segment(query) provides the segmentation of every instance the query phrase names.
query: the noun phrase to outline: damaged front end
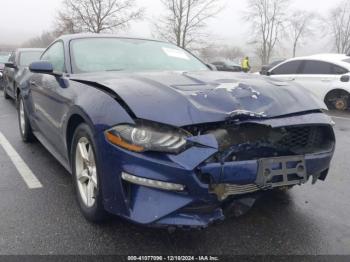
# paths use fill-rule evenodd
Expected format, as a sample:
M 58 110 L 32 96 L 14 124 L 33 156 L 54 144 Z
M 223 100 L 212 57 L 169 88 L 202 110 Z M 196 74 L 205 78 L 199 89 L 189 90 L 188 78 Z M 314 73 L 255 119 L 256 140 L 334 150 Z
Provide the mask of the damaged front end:
M 209 194 L 214 195 L 218 202 L 210 205 L 214 211 L 220 210 L 226 215 L 240 216 L 249 210 L 253 205 L 258 196 L 265 191 L 277 188 L 284 189 L 307 183 L 311 177 L 313 184 L 318 180 L 325 180 L 327 175 L 335 147 L 335 137 L 330 118 L 321 113 L 313 113 L 305 115 L 300 115 L 274 119 L 264 119 L 256 118 L 215 124 L 186 127 L 186 131 L 190 132 L 196 136 L 190 140 L 196 142 L 197 146 L 208 147 L 213 147 L 213 143 L 208 137 L 214 137 L 217 142 L 217 151 L 194 169 L 197 177 L 201 183 L 206 185 Z M 199 201 L 190 208 L 186 207 L 180 212 L 198 211 L 203 209 L 209 212 L 208 201 Z
M 186 147 L 180 152 L 176 154 L 167 153 L 161 154 L 154 152 L 135 153 L 125 150 L 109 150 L 105 157 L 108 164 L 115 167 L 116 172 L 123 174 L 121 180 L 120 190 L 110 187 L 114 194 L 108 196 L 105 205 L 110 212 L 123 216 L 137 223 L 154 226 L 202 228 L 231 215 L 237 216 L 242 215 L 252 207 L 257 197 L 266 191 L 276 188 L 288 188 L 306 183 L 311 178 L 314 183 L 318 180 L 325 180 L 335 148 L 335 139 L 331 119 L 320 111 L 277 118 L 268 118 L 261 116 L 254 116 L 230 119 L 224 122 L 183 127 L 184 132 L 188 134 Z M 125 199 L 123 208 L 115 199 Z M 120 183 L 117 179 L 114 184 Z
M 245 121 L 231 124 L 231 123 L 220 124 L 216 126 L 209 126 L 195 127 L 197 133 L 214 135 L 218 143 L 218 152 L 205 161 L 198 169 L 198 176 L 201 181 L 208 184 L 212 193 L 216 194 L 221 201 L 231 196 L 237 196 L 270 189 L 283 187 L 287 188 L 304 184 L 312 177 L 313 184 L 319 179 L 323 180 L 326 178 L 335 147 L 335 138 L 331 122 L 328 117 L 318 114 L 313 114 L 306 116 L 296 116 L 271 120 Z M 317 116 L 316 121 L 311 118 Z

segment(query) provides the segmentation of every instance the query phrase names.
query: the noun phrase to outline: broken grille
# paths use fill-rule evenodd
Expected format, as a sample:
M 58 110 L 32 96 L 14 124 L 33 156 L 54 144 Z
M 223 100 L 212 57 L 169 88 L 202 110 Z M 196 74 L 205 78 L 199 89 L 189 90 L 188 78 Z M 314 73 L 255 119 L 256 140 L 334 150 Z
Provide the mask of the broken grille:
M 328 152 L 334 149 L 335 141 L 334 134 L 330 126 L 323 125 L 319 126 L 315 125 L 305 126 L 290 126 L 278 128 L 273 128 L 256 124 L 247 124 L 235 126 L 224 126 L 205 130 L 201 130 L 201 134 L 213 134 L 216 138 L 219 145 L 219 153 L 206 162 L 237 161 L 259 159 L 269 157 L 300 155 L 310 154 L 324 152 Z
M 276 145 L 284 148 L 288 148 L 293 151 L 302 149 L 303 148 L 313 148 L 319 146 L 322 142 L 323 134 L 322 129 L 315 127 L 292 127 L 290 128 L 285 128 L 285 136 L 280 140 L 276 142 Z

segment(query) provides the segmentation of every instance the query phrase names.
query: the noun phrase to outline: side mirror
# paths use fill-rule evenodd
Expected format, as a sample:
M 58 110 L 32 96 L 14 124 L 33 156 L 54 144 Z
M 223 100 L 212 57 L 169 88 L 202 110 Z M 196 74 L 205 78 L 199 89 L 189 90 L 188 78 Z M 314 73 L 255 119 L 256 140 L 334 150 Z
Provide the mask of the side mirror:
M 1 73 L 0 71 L 0 79 L 2 79 L 3 75 L 2 71 Z
M 29 70 L 34 73 L 49 74 L 53 74 L 54 71 L 53 66 L 50 62 L 46 61 L 37 61 L 39 62 L 34 62 L 29 65 Z
M 273 74 L 269 71 L 266 71 L 265 75 L 267 76 L 271 76 Z
M 17 67 L 17 65 L 15 63 L 11 62 L 6 62 L 5 65 L 5 67 L 12 68 L 12 69 L 16 69 Z
M 350 80 L 350 76 L 348 75 L 343 75 L 342 77 L 341 75 L 340 81 L 343 82 L 349 82 Z

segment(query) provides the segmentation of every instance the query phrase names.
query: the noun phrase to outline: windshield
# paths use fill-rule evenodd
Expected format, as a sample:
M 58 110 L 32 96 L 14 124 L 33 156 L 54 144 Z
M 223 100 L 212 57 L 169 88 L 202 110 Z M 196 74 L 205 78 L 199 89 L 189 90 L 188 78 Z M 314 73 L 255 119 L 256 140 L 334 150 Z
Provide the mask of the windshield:
M 88 38 L 84 39 L 78 39 L 71 42 L 72 61 L 73 73 L 97 72 L 102 71 L 160 71 L 164 70 L 175 71 L 194 71 L 209 70 L 203 63 L 186 51 L 171 44 L 160 42 L 144 40 L 109 38 Z
M 40 57 L 42 53 L 41 51 L 24 51 L 20 53 L 19 61 L 19 65 L 22 66 L 28 66 L 33 62 L 40 60 Z
M 0 63 L 4 64 L 4 63 L 8 62 L 9 56 L 11 54 L 7 53 L 0 53 Z

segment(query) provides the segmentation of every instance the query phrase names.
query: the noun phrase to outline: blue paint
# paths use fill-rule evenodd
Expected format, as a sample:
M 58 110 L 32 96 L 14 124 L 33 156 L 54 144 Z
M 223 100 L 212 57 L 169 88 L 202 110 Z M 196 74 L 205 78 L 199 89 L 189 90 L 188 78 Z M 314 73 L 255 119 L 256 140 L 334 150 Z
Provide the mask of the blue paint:
M 135 117 L 177 127 L 181 127 L 198 124 L 227 122 L 234 110 L 253 111 L 267 116 L 262 118 L 250 117 L 231 119 L 234 124 L 255 123 L 275 127 L 309 124 L 331 125 L 331 120 L 319 111 L 325 106 L 306 94 L 304 90 L 289 84 L 280 84 L 258 76 L 217 72 L 119 72 L 71 75 L 69 44 L 72 39 L 84 36 L 65 36 L 60 39 L 64 44 L 65 50 L 66 74 L 61 76 L 28 72 L 21 84 L 21 91 L 33 130 L 42 137 L 41 141 L 54 155 L 70 171 L 70 154 L 67 136 L 70 120 L 78 116 L 89 125 L 94 134 L 101 177 L 105 210 L 136 223 L 157 226 L 179 225 L 204 227 L 213 222 L 224 218 L 222 204 L 214 194 L 209 193 L 209 186 L 201 177 L 204 173 L 214 183 L 251 184 L 257 179 L 258 160 L 244 161 L 234 161 L 224 158 L 218 164 L 207 161 L 218 152 L 218 143 L 213 135 L 195 134 L 187 140 L 191 145 L 188 149 L 177 155 L 150 152 L 142 153 L 134 153 L 114 146 L 107 142 L 104 135 L 105 131 L 119 124 L 135 124 Z M 121 180 L 122 171 L 145 178 L 186 185 L 186 191 L 181 193 L 170 192 L 132 185 L 129 196 Z M 323 154 L 306 156 L 307 172 L 311 175 L 327 170 L 334 152 L 327 152 Z M 205 213 L 185 213 L 184 208 L 197 203 L 220 206 L 211 212 Z M 36 63 L 31 66 L 41 69 L 47 68 L 47 64 Z M 243 147 L 238 145 L 231 150 Z M 30 85 L 35 80 L 36 86 Z

